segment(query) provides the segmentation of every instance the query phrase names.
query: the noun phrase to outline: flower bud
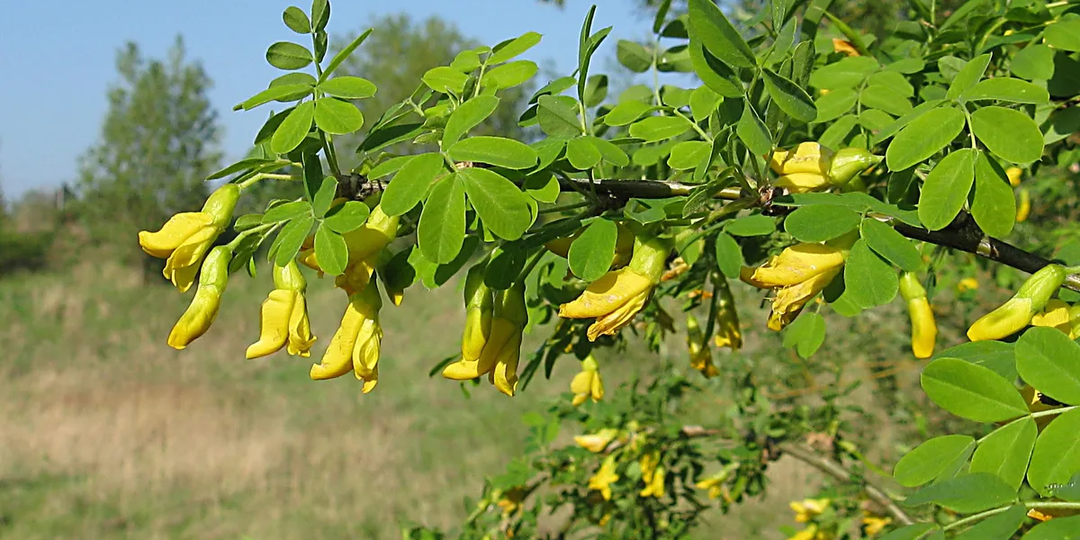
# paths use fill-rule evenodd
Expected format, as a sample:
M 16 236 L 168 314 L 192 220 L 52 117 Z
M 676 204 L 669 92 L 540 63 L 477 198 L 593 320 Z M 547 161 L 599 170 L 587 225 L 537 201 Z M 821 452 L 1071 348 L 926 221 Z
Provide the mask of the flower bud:
M 1031 208 L 1030 195 L 1027 189 L 1020 189 L 1019 196 L 1020 200 L 1017 209 L 1015 220 L 1017 222 L 1023 222 L 1027 220 L 1029 216 Z
M 1045 308 L 1048 302 L 1065 281 L 1066 275 L 1064 268 L 1056 264 L 1048 264 L 1028 278 L 1013 297 L 1000 307 L 977 320 L 968 330 L 967 334 L 970 341 L 1001 339 L 1021 330 L 1031 322 L 1034 316 Z
M 687 335 L 687 344 L 689 352 L 691 367 L 696 370 L 700 371 L 707 379 L 718 375 L 718 370 L 713 362 L 711 350 L 696 319 L 693 315 L 688 313 L 686 317 Z
M 593 356 L 589 354 L 581 363 L 581 372 L 575 375 L 571 382 L 570 386 L 571 392 L 575 394 L 572 401 L 573 406 L 579 406 L 591 397 L 593 403 L 598 402 L 604 397 L 604 391 L 598 364 Z
M 937 329 L 932 309 L 928 301 L 925 290 L 919 282 L 915 274 L 908 272 L 903 275 L 900 280 L 900 291 L 908 306 L 909 315 L 912 325 L 912 331 L 911 344 L 914 355 L 918 358 L 928 358 L 932 356 L 936 341 Z
M 1016 187 L 1020 185 L 1021 181 L 1022 173 L 1022 169 L 1015 167 L 1010 167 L 1005 171 L 1009 182 L 1012 187 Z
M 192 302 L 173 328 L 168 338 L 168 345 L 180 351 L 207 331 L 216 317 L 220 304 L 221 297 L 228 284 L 228 267 L 233 255 L 231 250 L 226 246 L 219 246 L 210 250 L 202 264 L 198 287 Z
M 770 168 L 779 175 L 802 174 L 815 174 L 823 177 L 828 174 L 830 163 L 833 157 L 833 151 L 815 142 L 802 142 L 793 150 L 776 149 L 773 153 L 769 162 Z
M 464 296 L 466 311 L 466 322 L 462 340 L 462 355 L 464 360 L 475 361 L 479 359 L 490 334 L 491 322 L 494 307 L 492 292 L 484 283 L 485 265 L 480 264 L 472 267 L 467 274 L 464 291 Z
M 836 152 L 831 162 L 828 174 L 830 183 L 835 186 L 840 186 L 846 184 L 854 177 L 860 173 L 883 160 L 883 156 L 876 156 L 867 150 L 859 148 L 845 148 Z

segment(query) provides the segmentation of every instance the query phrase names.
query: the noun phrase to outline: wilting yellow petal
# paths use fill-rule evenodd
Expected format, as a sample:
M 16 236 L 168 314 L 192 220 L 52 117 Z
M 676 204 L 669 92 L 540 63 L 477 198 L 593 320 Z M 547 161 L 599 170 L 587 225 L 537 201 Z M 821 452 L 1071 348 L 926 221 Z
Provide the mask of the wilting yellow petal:
M 1033 316 L 1031 307 L 1032 301 L 1027 298 L 1018 298 L 1014 297 L 995 310 L 985 315 L 973 323 L 966 333 L 970 341 L 974 341 L 1002 339 L 1022 329 L 1029 324 Z
M 828 172 L 833 152 L 829 149 L 816 142 L 802 142 L 793 150 L 776 149 L 773 153 L 769 163 L 771 170 L 780 175 L 786 175 L 794 173 L 812 173 L 825 176 Z
M 838 53 L 842 53 L 848 56 L 860 56 L 860 54 L 849 41 L 837 38 L 833 38 L 832 41 L 834 52 Z
M 623 268 L 608 273 L 588 286 L 584 292 L 575 300 L 560 306 L 559 316 L 565 318 L 592 318 L 601 317 L 610 313 L 637 296 L 648 293 L 653 286 L 649 279 L 629 268 Z
M 778 332 L 795 319 L 806 303 L 823 289 L 840 273 L 842 268 L 837 267 L 817 275 L 806 281 L 792 286 L 781 288 L 774 299 L 770 316 L 768 322 L 768 328 Z
M 917 359 L 932 357 L 935 346 L 937 331 L 935 319 L 930 304 L 925 296 L 908 301 L 909 316 L 912 324 L 912 333 L 911 344 L 913 353 Z
M 140 231 L 138 236 L 140 245 L 145 252 L 157 258 L 168 258 L 172 253 L 176 249 L 188 239 L 204 228 L 212 227 L 213 219 L 210 215 L 201 212 L 187 212 L 174 215 L 157 232 Z
M 744 276 L 744 280 L 750 284 L 760 288 L 786 287 L 804 282 L 811 278 L 842 266 L 845 261 L 845 255 L 843 251 L 835 247 L 823 244 L 809 243 L 802 243 L 787 248 L 754 271 L 748 277 Z
M 301 293 L 297 291 L 283 290 L 277 289 L 270 292 L 262 305 L 260 327 L 260 339 L 246 349 L 246 358 L 251 359 L 266 356 L 278 351 L 285 346 L 289 336 L 289 323 L 292 316 L 294 305 Z
M 829 178 L 825 175 L 814 173 L 791 173 L 780 177 L 774 182 L 774 186 L 784 188 L 793 193 L 804 193 L 813 191 L 830 186 Z
M 588 329 L 587 334 L 590 341 L 594 341 L 602 335 L 613 335 L 630 323 L 636 314 L 644 307 L 648 300 L 652 289 L 650 288 L 628 299 L 626 303 L 618 307 L 613 311 L 597 319 Z

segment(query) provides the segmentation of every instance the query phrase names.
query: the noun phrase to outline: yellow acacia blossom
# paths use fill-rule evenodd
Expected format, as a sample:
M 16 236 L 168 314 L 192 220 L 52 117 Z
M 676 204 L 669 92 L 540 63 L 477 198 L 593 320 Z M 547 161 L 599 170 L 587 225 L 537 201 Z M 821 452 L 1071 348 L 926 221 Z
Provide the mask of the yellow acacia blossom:
M 631 230 L 621 223 L 617 223 L 617 234 L 615 254 L 610 268 L 616 269 L 626 265 L 632 256 L 635 236 Z M 545 248 L 552 253 L 563 258 L 567 258 L 572 244 L 586 229 L 582 228 L 570 236 L 557 238 L 544 244 Z
M 218 237 L 230 223 L 233 211 L 239 198 L 241 189 L 237 184 L 230 183 L 222 186 L 209 196 L 201 211 L 179 213 L 173 216 L 156 232 L 140 231 L 138 235 L 139 244 L 146 253 L 154 257 L 167 259 L 163 273 L 181 292 L 186 292 L 192 284 L 203 259 Z
M 1030 194 L 1026 188 L 1022 188 L 1019 193 L 1019 202 L 1017 209 L 1015 220 L 1017 222 L 1023 222 L 1027 220 L 1030 214 L 1031 207 Z
M 835 540 L 835 535 L 827 531 L 821 529 L 815 524 L 811 524 L 807 528 L 800 531 L 787 539 L 790 540 Z
M 517 371 L 519 359 L 522 334 L 528 322 L 528 314 L 524 299 L 525 287 L 524 282 L 516 283 L 506 290 L 493 295 L 491 291 L 483 282 L 482 272 L 478 271 L 474 274 L 472 270 L 466 284 L 467 318 L 462 359 L 446 366 L 442 373 L 444 377 L 454 380 L 472 380 L 487 373 L 490 383 L 507 396 L 514 396 L 518 380 Z M 492 295 L 490 305 L 485 297 Z
M 378 262 L 382 251 L 396 236 L 400 216 L 388 216 L 377 203 L 371 210 L 368 219 L 361 227 L 342 235 L 348 249 L 348 259 L 344 272 L 335 278 L 335 286 L 344 289 L 350 296 L 364 288 L 370 280 Z M 301 263 L 323 274 L 315 256 L 314 234 L 303 243 L 298 257 Z M 343 198 L 338 200 L 344 202 Z
M 726 476 L 722 476 L 714 475 L 714 476 L 704 479 L 695 483 L 695 487 L 699 489 L 707 490 L 709 499 L 717 499 L 724 495 L 724 484 L 726 480 Z
M 740 349 L 742 345 L 742 339 L 739 318 L 733 302 L 730 296 L 730 291 L 725 291 L 726 293 L 718 305 L 714 342 L 717 347 L 728 347 L 734 350 Z
M 1059 518 L 1075 516 L 1080 514 L 1080 509 L 1070 508 L 1033 508 L 1028 511 L 1027 516 L 1041 522 L 1044 522 L 1054 518 Z M 1059 501 L 1055 498 L 1049 502 Z
M 691 314 L 687 314 L 686 318 L 687 332 L 687 337 L 686 339 L 689 352 L 691 367 L 700 372 L 707 378 L 713 377 L 719 374 L 718 370 L 713 362 L 711 349 L 700 327 L 696 318 Z
M 573 406 L 579 406 L 591 397 L 593 403 L 598 402 L 604 397 L 604 390 L 599 371 L 599 367 L 594 357 L 590 354 L 581 363 L 582 370 L 574 376 L 571 382 L 570 387 L 571 392 L 575 394 L 572 401 Z
M 263 303 L 261 311 L 260 339 L 247 348 L 246 357 L 250 359 L 266 356 L 274 353 L 287 345 L 287 354 L 305 357 L 310 356 L 310 349 L 316 339 L 311 333 L 305 295 L 306 282 L 295 260 L 291 260 L 285 267 L 274 265 L 273 270 L 274 288 Z
M 618 481 L 620 476 L 616 474 L 616 463 L 613 455 L 609 455 L 604 461 L 596 473 L 589 479 L 588 484 L 589 489 L 599 491 L 604 500 L 611 500 L 612 493 L 611 489 L 611 485 Z
M 789 503 L 789 507 L 796 513 L 795 520 L 801 523 L 806 523 L 825 512 L 832 501 L 827 498 L 819 499 L 805 499 L 801 501 L 793 501 Z
M 357 379 L 363 381 L 362 392 L 367 394 L 378 384 L 378 364 L 383 334 L 379 319 L 379 312 L 382 302 L 377 285 L 373 282 L 360 291 L 350 295 L 348 305 L 339 327 L 328 346 L 320 363 L 311 365 L 309 376 L 315 380 L 324 380 L 339 377 L 353 370 Z
M 178 350 L 183 349 L 206 332 L 214 321 L 218 312 L 222 296 L 228 284 L 228 267 L 233 255 L 229 247 L 219 246 L 210 250 L 202 264 L 198 287 L 190 305 L 174 326 L 167 341 L 170 346 Z
M 775 182 L 775 186 L 784 188 L 793 193 L 801 193 L 842 186 L 850 181 L 858 174 L 881 161 L 883 157 L 874 155 L 865 149 L 853 148 L 845 148 L 835 152 L 816 142 L 802 142 L 793 149 L 775 149 L 769 159 L 770 168 L 780 176 Z
M 927 293 L 914 273 L 905 272 L 900 280 L 900 292 L 907 304 L 912 327 L 911 345 L 914 356 L 921 359 L 931 357 L 934 351 L 937 333 L 937 328 L 933 312 L 927 298 Z
M 852 44 L 851 42 L 838 38 L 833 38 L 832 41 L 834 53 L 842 53 L 848 56 L 860 56 L 860 54 Z
M 1018 187 L 1021 183 L 1021 181 L 1023 170 L 1017 167 L 1011 167 L 1005 170 L 1009 183 L 1013 187 Z
M 665 482 L 666 474 L 663 466 L 657 466 L 646 482 L 646 486 L 638 493 L 642 497 L 647 497 L 652 496 L 656 498 L 662 498 L 665 494 Z
M 892 519 L 888 517 L 877 516 L 870 513 L 865 513 L 861 520 L 863 532 L 866 537 L 872 537 L 877 535 L 883 531 L 885 527 L 892 523 Z
M 1080 337 L 1080 304 L 1073 306 L 1059 299 L 1051 299 L 1047 303 L 1043 311 L 1037 314 L 1032 318 L 1031 325 L 1035 326 L 1056 328 L 1069 336 L 1069 338 L 1074 340 Z
M 1048 264 L 1028 278 L 1013 297 L 1000 307 L 974 322 L 967 332 L 968 338 L 973 341 L 1001 339 L 1021 330 L 1031 322 L 1034 316 L 1044 309 L 1051 297 L 1061 287 L 1066 277 L 1064 268 L 1056 264 Z
M 574 438 L 575 443 L 591 452 L 596 453 L 603 452 L 606 448 L 615 438 L 618 434 L 618 430 L 613 428 L 605 428 L 595 433 L 576 436 Z
M 962 293 L 971 290 L 976 290 L 979 288 L 979 284 L 978 280 L 972 277 L 968 277 L 962 279 L 958 282 L 957 287 L 958 292 Z
M 628 266 L 608 273 L 588 286 L 576 300 L 560 305 L 559 316 L 565 318 L 596 318 L 595 322 L 589 327 L 587 334 L 590 341 L 594 341 L 602 335 L 613 335 L 629 323 L 638 312 L 645 306 L 662 275 L 666 260 L 671 248 L 668 241 L 657 237 L 647 238 L 637 237 L 635 241 L 634 253 Z

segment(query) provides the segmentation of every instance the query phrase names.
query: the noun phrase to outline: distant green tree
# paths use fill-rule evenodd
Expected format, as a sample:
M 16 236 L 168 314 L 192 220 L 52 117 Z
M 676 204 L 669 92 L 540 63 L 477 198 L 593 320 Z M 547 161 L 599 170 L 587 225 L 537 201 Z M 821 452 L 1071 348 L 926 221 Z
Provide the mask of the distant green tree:
M 136 44 L 130 42 L 119 52 L 116 63 L 119 79 L 108 91 L 109 106 L 99 140 L 80 157 L 78 183 L 79 213 L 92 239 L 99 242 L 131 244 L 130 240 L 139 229 L 156 229 L 175 212 L 198 210 L 208 193 L 204 178 L 219 166 L 222 155 L 219 145 L 218 115 L 212 108 L 208 94 L 212 83 L 200 64 L 187 59 L 182 38 L 178 37 L 165 60 L 145 60 Z M 126 250 L 133 259 L 137 251 Z

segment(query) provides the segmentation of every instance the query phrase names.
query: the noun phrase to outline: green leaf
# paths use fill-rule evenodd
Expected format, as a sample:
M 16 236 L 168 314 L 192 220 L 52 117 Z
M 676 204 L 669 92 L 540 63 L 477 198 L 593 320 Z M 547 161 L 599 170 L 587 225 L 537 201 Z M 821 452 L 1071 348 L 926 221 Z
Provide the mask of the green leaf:
M 668 164 L 672 169 L 679 170 L 685 170 L 694 168 L 704 160 L 709 157 L 713 146 L 704 141 L 684 141 L 675 145 L 672 149 L 668 160 Z
M 308 34 L 311 32 L 310 25 L 310 21 L 305 13 L 299 8 L 295 6 L 290 6 L 283 11 L 283 21 L 288 28 L 299 34 Z
M 587 80 L 584 96 L 584 102 L 586 106 L 590 108 L 598 106 L 603 103 L 604 99 L 607 97 L 609 80 L 607 75 L 592 75 Z
M 834 121 L 822 134 L 818 141 L 822 145 L 831 148 L 836 148 L 845 146 L 844 142 L 859 120 L 855 115 L 844 115 Z
M 518 37 L 503 42 L 493 47 L 492 52 L 485 61 L 489 65 L 493 65 L 508 61 L 530 49 L 541 42 L 542 38 L 541 34 L 530 31 Z
M 921 58 L 905 58 L 884 66 L 885 69 L 904 74 L 914 74 L 922 71 L 925 67 L 925 61 Z
M 988 368 L 953 358 L 942 358 L 929 363 L 921 375 L 921 384 L 928 397 L 939 406 L 957 416 L 980 422 L 995 422 L 1007 420 L 1028 414 L 1027 407 L 1019 393 L 1010 382 Z
M 653 60 L 653 55 L 641 45 L 635 42 L 627 40 L 619 40 L 617 44 L 616 54 L 618 62 L 635 73 L 642 73 L 646 71 L 651 67 Z
M 373 30 L 369 28 L 358 36 L 345 47 L 335 54 L 323 72 L 320 78 L 324 81 L 366 40 Z
M 562 137 L 567 138 L 583 134 L 581 123 L 574 108 L 578 102 L 569 96 L 541 96 L 538 100 L 537 118 L 542 130 L 551 137 Z
M 456 174 L 445 177 L 436 183 L 424 205 L 417 231 L 418 244 L 425 259 L 438 264 L 444 264 L 452 262 L 461 250 L 465 235 L 465 198 L 464 187 Z
M 966 201 L 974 181 L 975 159 L 978 151 L 971 149 L 960 149 L 951 153 L 941 160 L 927 176 L 921 190 L 918 207 L 918 214 L 921 222 L 931 231 L 943 229 L 958 215 Z
M 307 215 L 299 217 L 288 222 L 281 230 L 275 240 L 277 247 L 275 258 L 275 263 L 279 266 L 285 266 L 296 256 L 307 237 L 314 222 L 314 217 Z
M 317 31 L 323 30 L 328 22 L 330 14 L 330 6 L 328 0 L 313 0 L 310 12 L 313 29 Z
M 841 88 L 830 92 L 822 96 L 815 102 L 817 115 L 814 121 L 819 123 L 826 122 L 836 119 L 850 111 L 855 104 L 858 98 L 858 94 L 852 88 Z
M 1054 59 L 1055 53 L 1053 49 L 1044 44 L 1031 44 L 1021 50 L 1011 59 L 1011 70 L 1013 75 L 1030 80 L 1048 80 L 1054 76 Z
M 629 158 L 625 152 L 620 147 L 608 140 L 593 136 L 589 136 L 588 139 L 593 146 L 597 148 L 605 161 L 618 167 L 622 167 L 629 164 Z
M 968 101 L 989 100 L 995 100 L 1029 104 L 1041 104 L 1049 102 L 1049 95 L 1046 89 L 1031 83 L 1016 78 L 998 77 L 981 81 L 965 92 L 960 98 Z
M 272 44 L 268 49 L 266 53 L 266 60 L 273 66 L 279 69 L 286 70 L 296 70 L 301 69 L 309 65 L 313 60 L 312 53 L 305 47 L 295 43 L 282 41 Z
M 955 537 L 954 540 L 1009 540 L 1025 521 L 1027 516 L 1027 509 L 1022 505 L 1011 506 L 1007 511 L 988 518 L 976 524 Z
M 602 219 L 596 219 L 589 224 L 578 238 L 573 241 L 568 254 L 568 260 L 571 271 L 582 280 L 589 282 L 595 281 L 604 275 L 610 268 L 615 253 L 618 230 L 616 223 Z
M 1034 419 L 1027 417 L 999 428 L 983 439 L 972 457 L 970 472 L 986 472 L 994 474 L 1003 480 L 1014 490 L 1018 490 L 1023 482 L 1038 432 Z
M 762 236 L 772 234 L 776 229 L 774 219 L 760 214 L 757 214 L 738 218 L 728 221 L 724 228 L 725 232 L 732 235 L 745 237 L 750 236 Z
M 803 314 L 788 325 L 784 332 L 783 345 L 789 348 L 794 347 L 801 358 L 808 358 L 814 354 L 824 342 L 826 331 L 825 319 L 819 314 L 811 312 Z
M 1080 51 L 1080 20 L 1074 19 L 1060 20 L 1046 27 L 1043 37 L 1047 44 L 1056 49 L 1066 51 Z
M 931 110 L 910 121 L 896 136 L 890 144 L 886 152 L 886 163 L 891 171 L 900 171 L 913 166 L 927 159 L 950 143 L 964 128 L 965 118 L 963 112 L 951 107 L 943 107 Z
M 946 94 L 946 99 L 956 99 L 978 82 L 982 77 L 991 59 L 991 54 L 984 54 L 970 60 L 960 70 L 954 78 Z
M 1062 485 L 1067 483 L 1073 475 L 1080 471 L 1080 438 L 1076 437 L 1080 430 L 1080 409 L 1073 409 L 1058 416 L 1043 429 L 1036 442 L 1028 472 L 1028 483 L 1040 494 L 1047 497 L 1051 496 L 1055 485 Z
M 387 185 L 380 202 L 381 209 L 389 216 L 395 216 L 405 214 L 414 208 L 425 196 L 438 175 L 445 170 L 443 157 L 438 153 L 433 152 L 417 155 L 405 164 Z
M 318 188 L 313 197 L 312 208 L 315 217 L 319 219 L 323 218 L 334 200 L 338 184 L 337 180 L 331 176 L 326 176 L 321 181 Z
M 890 138 L 911 122 L 928 112 L 935 109 L 943 101 L 939 100 L 931 100 L 920 104 L 904 115 L 897 119 L 893 123 L 883 127 L 874 134 L 872 140 L 875 145 Z
M 1014 344 L 989 340 L 965 343 L 950 348 L 938 354 L 933 358 L 955 358 L 985 367 L 996 373 L 1006 380 L 1014 380 L 1018 375 L 1015 364 Z
M 716 259 L 721 272 L 727 277 L 731 279 L 738 279 L 744 262 L 740 246 L 732 236 L 724 232 L 722 232 L 717 235 L 715 242 Z
M 909 100 L 900 92 L 892 87 L 880 85 L 871 85 L 863 89 L 860 95 L 860 101 L 863 106 L 869 108 L 879 109 L 895 116 L 901 116 L 910 112 L 913 108 Z
M 926 441 L 903 456 L 895 466 L 893 475 L 898 483 L 906 487 L 916 487 L 932 481 L 939 477 L 957 461 L 963 459 L 965 462 L 977 445 L 972 437 L 965 435 L 947 435 L 933 438 Z
M 785 231 L 801 242 L 820 242 L 839 237 L 853 230 L 858 226 L 863 217 L 858 213 L 843 207 L 829 205 L 802 206 L 786 217 L 784 223 Z
M 603 117 L 604 123 L 610 126 L 622 126 L 630 124 L 645 115 L 657 109 L 658 108 L 640 101 L 632 100 L 630 101 L 623 101 L 618 104 Z
M 895 71 L 887 70 L 883 70 L 872 74 L 868 79 L 868 86 L 884 86 L 892 88 L 896 93 L 905 98 L 913 97 L 915 93 L 914 88 L 903 75 Z
M 483 80 L 483 86 L 493 87 L 497 89 L 503 89 L 515 87 L 527 81 L 537 73 L 538 67 L 536 63 L 528 60 L 519 60 L 496 67 L 484 73 Z
M 567 141 L 566 156 L 571 165 L 578 170 L 587 170 L 593 168 L 601 162 L 602 156 L 597 147 L 593 144 L 589 138 L 585 136 L 581 136 Z
M 917 540 L 924 537 L 926 533 L 937 528 L 936 524 L 924 523 L 917 523 L 896 529 L 876 540 Z M 927 540 L 935 540 L 933 537 Z
M 983 152 L 979 152 L 975 164 L 975 190 L 971 209 L 971 213 L 979 227 L 990 236 L 1001 238 L 1010 234 L 1015 223 L 1016 203 L 1011 186 L 1004 171 Z
M 926 487 L 909 496 L 904 502 L 904 506 L 916 506 L 931 503 L 962 513 L 975 513 L 1012 502 L 1016 499 L 1016 493 L 997 477 L 988 473 L 973 473 L 959 476 Z
M 450 147 L 470 130 L 480 124 L 492 114 L 498 106 L 500 101 L 498 97 L 487 95 L 480 95 L 466 101 L 456 108 L 448 119 L 443 133 L 443 147 Z
M 543 172 L 525 178 L 524 186 L 526 194 L 530 196 L 537 201 L 550 204 L 556 202 L 561 192 L 558 180 L 554 175 L 550 173 Z
M 911 242 L 892 227 L 874 219 L 867 219 L 862 221 L 861 228 L 861 236 L 872 250 L 893 264 L 907 272 L 914 272 L 920 269 L 923 263 L 919 251 Z
M 632 137 L 641 139 L 647 142 L 656 142 L 672 138 L 680 135 L 690 130 L 692 127 L 691 123 L 684 118 L 673 116 L 650 116 L 630 125 L 629 132 Z
M 350 76 L 342 76 L 331 79 L 325 81 L 318 86 L 319 89 L 329 95 L 347 99 L 362 99 L 371 97 L 376 94 L 377 89 L 374 83 L 360 77 Z
M 1043 136 L 1036 123 L 1024 113 L 1017 110 L 994 106 L 979 109 L 972 113 L 970 127 L 974 134 L 992 153 L 1012 163 L 1026 164 L 1037 160 L 1041 157 L 1043 150 Z
M 303 84 L 288 84 L 284 85 L 273 86 L 262 91 L 234 107 L 234 110 L 249 110 L 269 102 L 286 98 L 290 98 L 290 101 L 300 100 L 313 92 L 313 88 L 309 85 Z
M 498 237 L 508 240 L 515 240 L 521 237 L 532 224 L 533 215 L 530 209 L 529 199 L 511 181 L 491 170 L 472 168 L 465 168 L 456 173 L 464 187 L 471 203 L 487 228 Z
M 343 273 L 348 263 L 348 247 L 343 237 L 324 224 L 317 229 L 315 236 L 315 256 L 320 268 L 329 275 L 339 275 Z
M 754 54 L 739 32 L 730 22 L 713 0 L 689 0 L 689 17 L 691 33 L 699 37 L 706 50 L 727 64 L 737 67 L 754 67 L 757 61 Z
M 440 66 L 429 70 L 423 75 L 422 80 L 428 87 L 437 92 L 457 95 L 461 95 L 468 80 L 469 76 L 448 66 Z
M 478 162 L 511 169 L 524 169 L 536 165 L 538 158 L 537 151 L 525 144 L 515 140 L 506 138 L 489 136 L 477 136 L 459 141 L 449 148 L 448 153 L 454 161 L 467 161 Z
M 845 57 L 837 62 L 829 64 L 815 70 L 809 80 L 810 85 L 816 88 L 828 89 L 832 91 L 842 88 L 853 88 L 857 86 L 878 69 L 879 65 L 875 58 L 864 56 Z
M 742 83 L 733 69 L 725 64 L 705 49 L 700 39 L 692 33 L 688 49 L 693 67 L 695 72 L 706 86 L 721 96 L 729 98 L 743 97 L 743 88 Z
M 889 114 L 877 109 L 868 108 L 863 110 L 859 116 L 859 123 L 864 127 L 874 133 L 878 132 L 884 128 L 890 126 L 895 119 Z
M 1055 487 L 1053 496 L 1068 502 L 1080 502 L 1080 473 L 1078 473 L 1073 475 L 1071 479 L 1066 483 Z
M 1058 109 L 1051 113 L 1049 117 L 1043 124 L 1045 144 L 1052 144 L 1069 137 L 1074 133 L 1080 130 L 1080 107 L 1074 106 L 1062 109 Z
M 309 201 L 303 200 L 289 202 L 275 206 L 267 210 L 263 215 L 261 221 L 264 224 L 274 223 L 292 220 L 305 215 L 311 215 L 311 205 Z
M 767 128 L 757 113 L 748 101 L 744 101 L 744 108 L 736 128 L 736 133 L 739 138 L 746 146 L 750 151 L 759 156 L 764 156 L 768 154 L 772 148 L 772 137 Z
M 315 106 L 314 119 L 317 126 L 328 134 L 348 134 L 359 130 L 364 125 L 364 118 L 360 110 L 350 102 L 332 97 L 325 97 L 315 100 Z
M 285 154 L 292 151 L 302 142 L 309 132 L 314 117 L 315 109 L 315 101 L 307 101 L 296 106 L 280 124 L 271 138 L 271 150 L 277 154 Z
M 711 113 L 715 111 L 722 100 L 722 97 L 707 86 L 700 86 L 692 91 L 689 104 L 692 116 L 696 122 L 701 122 L 707 119 Z
M 348 201 L 342 204 L 332 207 L 326 215 L 323 222 L 323 226 L 328 227 L 333 231 L 340 234 L 348 233 L 357 229 L 365 223 L 369 216 L 370 210 L 366 204 L 358 201 Z
M 1026 331 L 1015 344 L 1016 367 L 1021 378 L 1044 394 L 1060 402 L 1080 405 L 1080 345 L 1071 339 L 1064 333 L 1054 328 L 1044 327 L 1033 327 Z
M 1073 516 L 1071 517 L 1064 517 L 1054 518 L 1039 524 L 1028 531 L 1022 538 L 1022 540 L 1080 540 L 1080 516 Z
M 860 308 L 867 309 L 888 303 L 896 296 L 899 286 L 899 281 L 895 270 L 884 260 L 868 247 L 865 240 L 860 239 L 853 245 L 843 270 L 846 293 Z
M 817 110 L 809 95 L 801 88 L 790 80 L 781 76 L 767 68 L 763 70 L 765 86 L 774 103 L 785 113 L 792 118 L 804 122 L 813 122 L 817 116 Z
M 377 165 L 368 172 L 368 179 L 372 180 L 379 179 L 399 171 L 401 168 L 415 157 L 414 155 L 404 155 L 389 158 Z

